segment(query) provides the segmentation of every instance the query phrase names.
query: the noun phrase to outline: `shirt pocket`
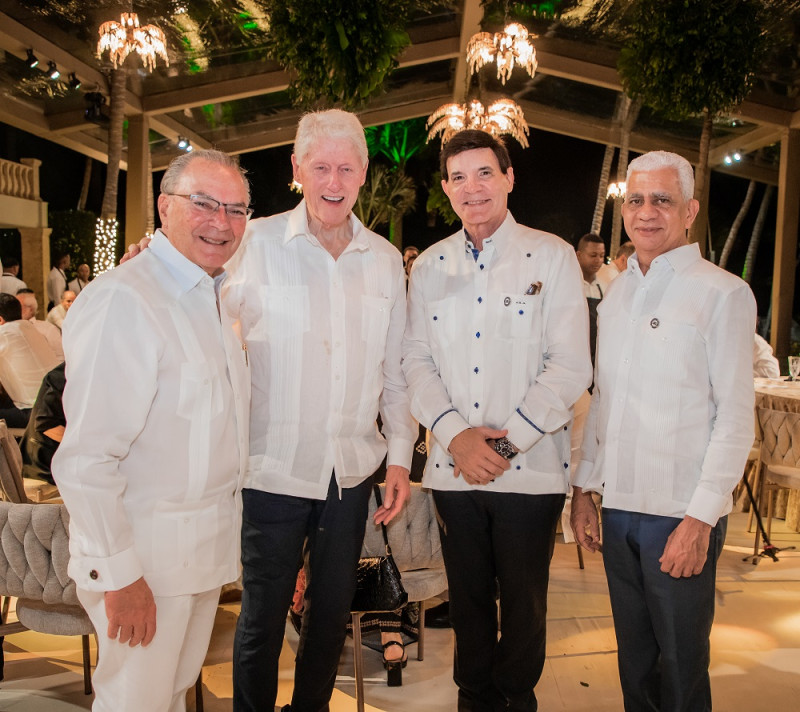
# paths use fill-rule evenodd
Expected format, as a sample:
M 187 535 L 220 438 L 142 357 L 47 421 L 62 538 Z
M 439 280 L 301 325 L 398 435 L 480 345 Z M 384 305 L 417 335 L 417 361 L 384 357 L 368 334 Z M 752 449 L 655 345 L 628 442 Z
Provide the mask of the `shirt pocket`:
M 542 306 L 541 295 L 524 295 L 503 293 L 494 298 L 499 300 L 499 313 L 496 323 L 496 336 L 500 338 L 513 339 L 524 339 L 531 340 L 539 338 L 540 316 Z
M 362 319 L 361 338 L 368 345 L 385 345 L 390 321 L 391 303 L 389 298 L 364 295 L 361 297 L 362 311 Z
M 261 304 L 261 314 L 245 336 L 248 341 L 256 341 L 288 339 L 303 334 L 310 330 L 310 318 L 308 288 L 303 286 L 287 286 L 283 287 L 263 286 L 259 292 L 259 300 Z
M 434 346 L 447 347 L 457 339 L 458 335 L 456 299 L 451 297 L 441 300 L 425 303 L 425 310 L 428 334 Z
M 218 414 L 222 409 L 221 393 L 213 389 L 211 368 L 208 363 L 189 362 L 181 364 L 180 384 L 177 411 L 179 417 L 191 420 L 196 419 L 199 413 Z

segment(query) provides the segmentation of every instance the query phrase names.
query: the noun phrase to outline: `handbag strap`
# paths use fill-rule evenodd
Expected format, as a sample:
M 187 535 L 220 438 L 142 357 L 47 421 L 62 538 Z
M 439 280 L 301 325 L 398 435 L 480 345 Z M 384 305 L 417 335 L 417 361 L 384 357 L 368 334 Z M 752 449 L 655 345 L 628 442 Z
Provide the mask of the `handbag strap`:
M 386 551 L 386 555 L 389 556 L 391 555 L 391 550 L 388 539 L 387 529 L 384 523 L 381 521 L 381 526 L 383 538 L 385 543 Z M 382 506 L 382 499 L 379 484 L 373 484 L 373 490 L 378 509 Z

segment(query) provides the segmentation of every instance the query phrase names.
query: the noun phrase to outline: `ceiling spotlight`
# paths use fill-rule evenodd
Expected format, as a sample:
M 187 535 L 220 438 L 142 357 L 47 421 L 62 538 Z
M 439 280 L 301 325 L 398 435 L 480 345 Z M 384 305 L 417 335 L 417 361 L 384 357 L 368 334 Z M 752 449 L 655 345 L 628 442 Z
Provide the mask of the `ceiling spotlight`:
M 32 69 L 36 67 L 39 63 L 38 58 L 34 54 L 32 49 L 27 49 L 27 58 L 26 62 L 28 67 Z
M 739 162 L 742 160 L 742 155 L 740 151 L 735 151 L 732 156 L 734 161 Z
M 189 144 L 189 141 L 185 138 L 181 136 L 178 137 L 177 145 L 179 149 L 185 150 Z
M 187 153 L 193 151 L 193 147 L 191 144 L 187 144 L 187 145 L 185 149 Z
M 60 77 L 60 72 L 57 67 L 54 61 L 48 61 L 48 69 L 46 73 L 49 78 L 54 81 Z
M 733 159 L 730 154 L 726 154 L 723 159 L 724 163 L 727 165 L 731 165 L 733 161 Z
M 81 86 L 81 80 L 77 78 L 76 73 L 72 72 L 69 76 L 69 86 L 73 89 L 78 90 Z

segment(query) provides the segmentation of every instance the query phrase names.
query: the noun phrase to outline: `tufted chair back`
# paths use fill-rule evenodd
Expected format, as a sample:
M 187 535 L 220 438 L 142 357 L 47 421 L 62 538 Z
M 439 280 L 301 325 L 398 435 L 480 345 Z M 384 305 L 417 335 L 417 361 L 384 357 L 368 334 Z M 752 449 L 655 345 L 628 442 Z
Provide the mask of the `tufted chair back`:
M 761 462 L 771 468 L 800 468 L 800 414 L 762 408 L 758 408 L 758 415 L 759 426 L 762 434 L 761 455 Z
M 25 628 L 47 634 L 83 636 L 84 670 L 84 686 L 86 694 L 90 694 L 88 635 L 94 633 L 93 626 L 78 600 L 74 581 L 67 574 L 69 556 L 68 526 L 69 518 L 64 504 L 14 503 L 0 500 L 0 595 L 17 597 L 16 611 L 19 624 L 6 624 L 0 628 L 4 634 L 11 634 Z

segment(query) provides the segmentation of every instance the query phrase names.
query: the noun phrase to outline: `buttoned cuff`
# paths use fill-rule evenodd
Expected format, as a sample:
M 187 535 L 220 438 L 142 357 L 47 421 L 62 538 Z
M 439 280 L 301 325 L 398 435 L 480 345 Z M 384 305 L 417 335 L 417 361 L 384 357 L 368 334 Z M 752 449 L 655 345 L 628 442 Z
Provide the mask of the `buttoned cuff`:
M 525 417 L 517 409 L 503 426 L 501 429 L 508 429 L 507 437 L 520 452 L 526 452 L 532 448 L 544 436 L 545 432 L 541 429 L 532 421 Z
M 731 495 L 721 495 L 698 486 L 694 493 L 685 514 L 708 524 L 713 527 L 717 524 L 718 520 L 726 511 L 730 506 L 731 500 Z
M 109 557 L 71 556 L 68 568 L 69 575 L 75 582 L 77 587 L 85 590 L 102 592 L 119 590 L 136 581 L 144 575 L 138 556 L 132 547 Z
M 571 477 L 571 484 L 575 487 L 579 487 L 585 491 L 592 491 L 600 494 L 604 493 L 602 483 L 597 483 L 593 482 L 594 462 L 582 460 L 575 469 Z
M 433 426 L 431 431 L 436 439 L 445 450 L 449 452 L 449 446 L 454 437 L 471 427 L 469 423 L 454 409 L 440 416 Z
M 405 439 L 397 438 L 392 438 L 388 443 L 387 462 L 387 466 L 397 466 L 402 467 L 410 471 L 413 455 L 414 442 Z

